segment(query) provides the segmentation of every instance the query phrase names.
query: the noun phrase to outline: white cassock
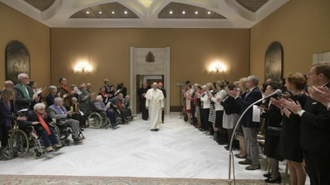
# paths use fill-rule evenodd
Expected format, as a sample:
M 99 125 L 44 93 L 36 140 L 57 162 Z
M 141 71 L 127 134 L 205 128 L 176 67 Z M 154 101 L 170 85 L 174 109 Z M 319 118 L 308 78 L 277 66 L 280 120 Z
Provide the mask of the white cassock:
M 158 89 L 154 90 L 153 88 L 148 90 L 145 96 L 146 98 L 146 107 L 149 107 L 149 113 L 150 125 L 151 123 L 150 129 L 159 129 L 159 124 L 162 123 L 162 119 L 161 108 L 164 108 L 164 96 L 162 91 Z

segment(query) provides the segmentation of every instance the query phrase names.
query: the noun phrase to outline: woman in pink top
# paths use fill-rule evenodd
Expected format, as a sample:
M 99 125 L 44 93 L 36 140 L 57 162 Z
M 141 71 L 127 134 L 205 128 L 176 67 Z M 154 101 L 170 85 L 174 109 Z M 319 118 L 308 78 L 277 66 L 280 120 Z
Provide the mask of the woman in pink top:
M 192 89 L 190 84 L 189 83 L 186 87 L 186 91 L 183 90 L 182 93 L 184 94 L 185 100 L 185 112 L 187 113 L 188 121 L 187 119 L 188 123 L 191 123 L 191 96 L 193 92 L 193 89 Z

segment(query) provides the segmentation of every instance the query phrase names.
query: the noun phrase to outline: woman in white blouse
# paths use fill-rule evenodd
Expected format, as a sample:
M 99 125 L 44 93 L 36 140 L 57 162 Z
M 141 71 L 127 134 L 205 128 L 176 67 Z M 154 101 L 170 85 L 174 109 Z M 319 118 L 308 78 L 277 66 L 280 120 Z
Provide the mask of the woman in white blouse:
M 202 104 L 201 115 L 202 113 L 201 120 L 202 126 L 205 126 L 206 134 L 209 135 L 210 133 L 211 128 L 213 127 L 212 123 L 208 121 L 209 119 L 209 114 L 211 99 L 213 97 L 211 93 L 211 91 L 213 88 L 213 84 L 211 83 L 207 83 L 205 88 L 206 88 L 204 93 L 202 94 L 201 99 Z
M 227 95 L 226 91 L 223 89 L 226 87 L 226 83 L 224 80 L 220 80 L 216 82 L 216 87 L 218 90 L 218 92 L 210 99 L 214 102 L 216 114 L 216 121 L 214 125 L 213 124 L 214 130 L 214 140 L 218 142 L 218 144 L 226 144 L 228 141 L 228 137 L 227 130 L 223 128 L 223 115 L 224 109 L 222 105 L 221 106 L 221 102 Z

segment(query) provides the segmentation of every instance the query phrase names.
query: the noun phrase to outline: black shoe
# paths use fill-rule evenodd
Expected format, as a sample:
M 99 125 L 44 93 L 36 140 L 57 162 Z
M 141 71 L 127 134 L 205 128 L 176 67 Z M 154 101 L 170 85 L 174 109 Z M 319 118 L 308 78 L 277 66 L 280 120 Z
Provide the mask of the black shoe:
M 269 178 L 271 177 L 271 173 L 267 173 L 263 175 L 264 177 Z
M 272 179 L 270 176 L 269 178 L 265 180 L 265 182 L 270 183 L 281 183 L 281 176 L 277 177 L 276 179 Z
M 242 157 L 238 155 L 239 156 L 235 156 L 240 159 L 244 159 L 248 156 L 246 155 Z
M 80 131 L 84 131 L 84 129 L 82 128 L 80 128 Z
M 224 147 L 227 151 L 229 150 L 229 146 L 228 145 Z
M 258 165 L 251 165 L 252 163 L 252 161 L 246 158 L 244 161 L 239 161 L 238 163 L 242 165 L 247 165 L 256 166 Z M 260 169 L 260 164 L 259 167 Z

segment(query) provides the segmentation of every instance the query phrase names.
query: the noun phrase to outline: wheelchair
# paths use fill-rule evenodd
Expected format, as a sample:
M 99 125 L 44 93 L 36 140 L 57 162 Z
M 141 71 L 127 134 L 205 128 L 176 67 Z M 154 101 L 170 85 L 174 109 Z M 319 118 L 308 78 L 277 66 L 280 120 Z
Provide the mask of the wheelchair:
M 131 114 L 124 118 L 124 119 L 123 121 L 120 114 L 122 113 L 118 113 L 118 111 L 116 110 L 120 110 L 116 108 L 116 109 L 114 109 L 115 114 L 116 112 L 117 118 L 117 123 L 120 124 L 128 124 L 128 122 L 133 120 L 134 118 L 130 109 L 125 108 L 126 110 L 130 110 L 130 112 Z
M 113 124 L 111 122 L 109 118 L 107 117 L 106 112 L 102 111 L 97 111 L 99 110 L 94 109 L 94 113 L 93 111 L 89 116 L 88 115 L 87 122 L 89 126 L 90 127 L 94 129 L 101 128 L 103 125 L 107 130 L 110 126 L 110 128 L 115 129 L 117 128 L 117 124 Z M 120 117 L 118 121 L 118 115 L 116 118 L 117 123 L 120 119 Z
M 74 136 L 73 132 L 71 128 L 65 124 L 61 125 L 56 124 L 52 122 L 50 124 L 54 129 L 55 134 L 58 138 L 59 143 L 60 143 L 64 146 L 69 146 L 71 143 L 70 139 L 68 139 L 71 134 L 73 140 L 74 140 Z M 85 138 L 83 134 L 81 129 L 80 128 L 78 135 L 80 137 L 81 137 Z
M 14 157 L 24 157 L 32 147 L 34 151 L 34 159 L 38 159 L 42 158 L 45 153 L 46 153 L 45 148 L 43 145 L 41 137 L 39 136 L 38 135 L 33 126 L 25 126 L 22 128 L 18 128 L 16 121 L 13 129 L 10 130 L 9 146 L 8 146 L 13 153 Z M 55 135 L 58 141 L 59 141 L 59 139 L 58 135 Z

